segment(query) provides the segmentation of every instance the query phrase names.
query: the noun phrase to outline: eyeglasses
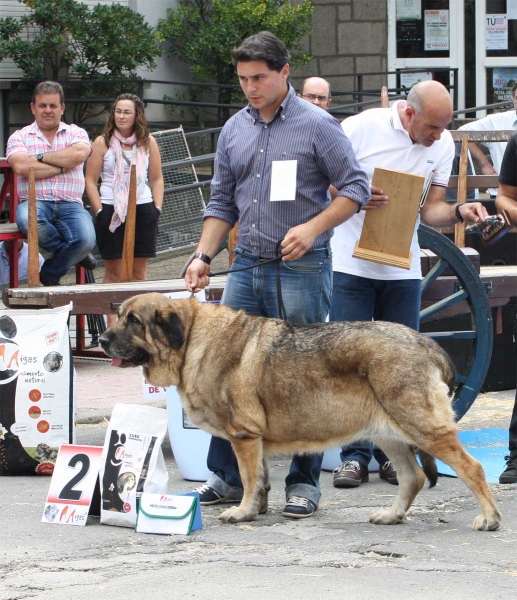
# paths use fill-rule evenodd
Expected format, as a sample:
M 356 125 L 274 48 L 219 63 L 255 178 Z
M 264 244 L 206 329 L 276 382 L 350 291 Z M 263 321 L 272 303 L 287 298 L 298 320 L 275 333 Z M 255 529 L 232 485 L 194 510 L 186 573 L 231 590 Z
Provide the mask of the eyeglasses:
M 136 113 L 128 110 L 115 109 L 114 112 L 117 116 L 123 116 L 127 117 L 134 114 Z
M 321 103 L 325 102 L 329 100 L 329 96 L 325 96 L 310 94 L 302 94 L 302 98 L 307 98 L 310 102 L 314 102 L 316 99 Z

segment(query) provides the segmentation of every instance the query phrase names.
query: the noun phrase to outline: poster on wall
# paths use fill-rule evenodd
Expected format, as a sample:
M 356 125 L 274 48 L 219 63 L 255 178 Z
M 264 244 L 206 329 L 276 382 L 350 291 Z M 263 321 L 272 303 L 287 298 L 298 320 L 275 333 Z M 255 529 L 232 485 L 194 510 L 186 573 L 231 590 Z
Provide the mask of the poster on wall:
M 508 19 L 506 14 L 494 14 L 490 15 L 486 14 L 486 50 L 508 50 Z
M 425 51 L 438 51 L 449 50 L 449 10 L 426 10 L 425 13 L 424 25 L 425 37 Z
M 396 20 L 421 20 L 421 0 L 396 0 Z
M 400 73 L 400 85 L 405 88 L 409 90 L 412 86 L 421 81 L 428 80 L 432 80 L 432 72 L 414 72 L 412 73 Z
M 512 101 L 512 88 L 517 82 L 517 67 L 506 67 L 504 68 L 493 68 L 493 98 L 495 102 Z
M 508 20 L 517 20 L 517 0 L 507 0 L 507 14 Z

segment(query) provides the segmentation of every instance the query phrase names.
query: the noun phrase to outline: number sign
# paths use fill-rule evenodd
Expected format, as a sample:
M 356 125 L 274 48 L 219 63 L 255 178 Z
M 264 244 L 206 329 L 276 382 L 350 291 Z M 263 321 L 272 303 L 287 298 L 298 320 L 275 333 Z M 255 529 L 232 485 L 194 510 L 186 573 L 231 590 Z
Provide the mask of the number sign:
M 98 476 L 102 452 L 102 447 L 88 446 L 81 446 L 62 444 L 59 450 L 41 522 L 81 526 L 86 524 Z

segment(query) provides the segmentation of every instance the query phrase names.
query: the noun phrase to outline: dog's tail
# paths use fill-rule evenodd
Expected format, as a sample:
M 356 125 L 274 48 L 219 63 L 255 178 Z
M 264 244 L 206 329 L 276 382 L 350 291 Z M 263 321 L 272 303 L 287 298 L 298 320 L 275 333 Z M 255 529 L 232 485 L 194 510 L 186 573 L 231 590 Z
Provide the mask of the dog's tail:
M 429 487 L 431 488 L 435 486 L 437 482 L 438 477 L 438 473 L 435 458 L 421 449 L 419 447 L 418 451 L 424 472 L 426 476 L 429 481 Z

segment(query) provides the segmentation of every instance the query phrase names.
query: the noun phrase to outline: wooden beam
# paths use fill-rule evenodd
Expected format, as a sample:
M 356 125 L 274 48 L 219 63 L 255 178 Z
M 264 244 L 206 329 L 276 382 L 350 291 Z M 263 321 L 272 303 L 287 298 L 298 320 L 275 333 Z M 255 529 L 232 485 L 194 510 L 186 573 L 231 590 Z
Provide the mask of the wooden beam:
M 34 168 L 30 166 L 29 172 L 28 217 L 28 287 L 37 287 L 40 285 L 39 270 L 39 257 L 38 234 L 37 212 L 36 195 Z
M 458 203 L 465 203 L 467 199 L 467 183 L 468 161 L 468 136 L 465 132 L 462 137 L 462 141 L 459 165 L 458 186 L 457 199 Z M 455 243 L 460 249 L 465 247 L 465 222 L 461 222 L 455 225 Z
M 129 198 L 126 218 L 125 223 L 125 228 L 122 259 L 123 263 L 122 268 L 122 275 L 121 282 L 131 281 L 133 277 L 134 250 L 135 244 L 136 209 L 137 192 L 136 171 L 136 165 L 131 165 L 130 176 Z

